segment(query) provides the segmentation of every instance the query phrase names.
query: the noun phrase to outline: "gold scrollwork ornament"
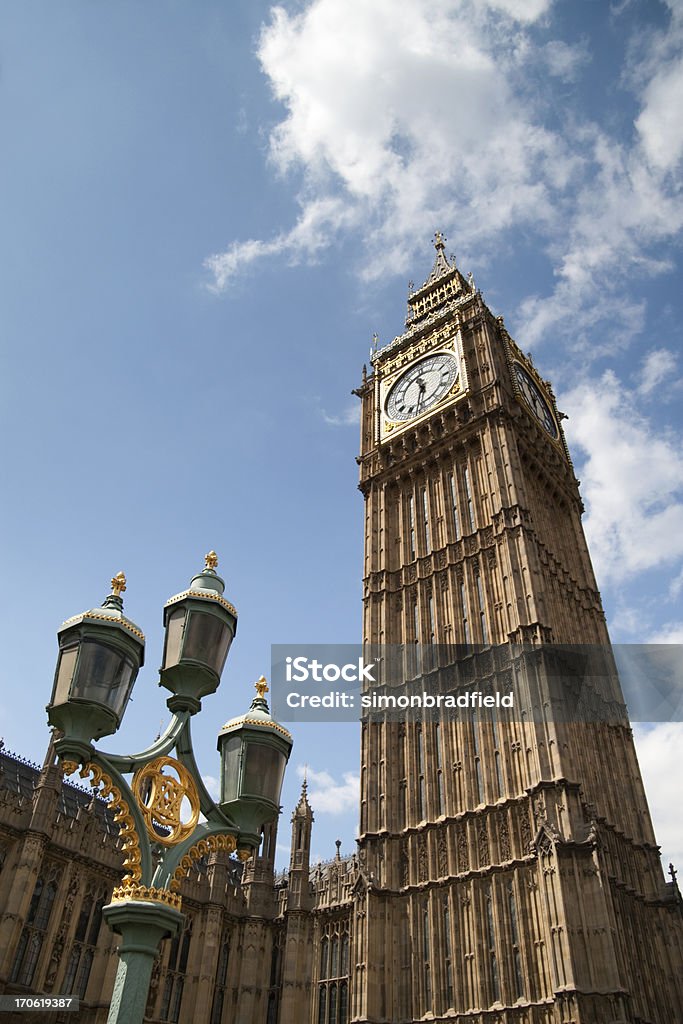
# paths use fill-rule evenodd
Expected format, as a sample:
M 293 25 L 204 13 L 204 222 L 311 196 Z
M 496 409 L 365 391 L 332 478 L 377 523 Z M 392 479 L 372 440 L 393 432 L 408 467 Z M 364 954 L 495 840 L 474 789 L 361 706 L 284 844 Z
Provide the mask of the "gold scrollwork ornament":
M 157 757 L 138 770 L 133 779 L 133 792 L 144 818 L 148 833 L 152 840 L 166 846 L 173 846 L 188 838 L 194 830 L 199 819 L 200 803 L 197 788 L 188 770 L 178 761 L 169 757 Z

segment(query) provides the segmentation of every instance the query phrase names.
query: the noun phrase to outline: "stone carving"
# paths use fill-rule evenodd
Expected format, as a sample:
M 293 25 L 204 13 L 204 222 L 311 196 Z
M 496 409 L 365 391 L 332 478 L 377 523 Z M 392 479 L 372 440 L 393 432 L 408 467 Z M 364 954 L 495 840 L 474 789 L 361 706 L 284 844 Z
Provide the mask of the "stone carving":
M 463 872 L 469 870 L 469 852 L 466 831 L 466 827 L 461 827 L 458 832 L 457 846 L 458 852 L 458 871 Z
M 511 848 L 510 843 L 509 830 L 506 816 L 504 811 L 500 813 L 498 827 L 498 833 L 500 857 L 502 861 L 507 861 L 511 859 Z
M 400 877 L 402 886 L 407 886 L 409 883 L 409 861 L 405 842 L 401 845 L 400 860 Z
M 531 827 L 528 809 L 525 808 L 522 814 L 520 829 L 523 855 L 527 855 L 530 851 L 532 839 L 531 832 Z
M 485 824 L 482 824 L 478 833 L 478 850 L 479 866 L 481 867 L 490 863 L 489 844 L 488 832 Z
M 420 881 L 425 881 L 427 877 L 427 837 L 423 832 L 418 839 L 418 876 Z
M 446 836 L 442 833 L 440 833 L 438 841 L 438 861 L 439 877 L 445 877 L 448 873 L 448 853 Z

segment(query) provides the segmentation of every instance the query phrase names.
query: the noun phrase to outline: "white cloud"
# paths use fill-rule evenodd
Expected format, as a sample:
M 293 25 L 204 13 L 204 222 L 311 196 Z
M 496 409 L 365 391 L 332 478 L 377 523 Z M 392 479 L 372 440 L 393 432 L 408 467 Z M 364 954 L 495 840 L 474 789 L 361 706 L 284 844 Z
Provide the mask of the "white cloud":
M 326 245 L 335 231 L 352 229 L 362 236 L 368 253 L 363 269 L 366 278 L 406 269 L 410 252 L 428 229 L 457 221 L 459 238 L 486 238 L 511 225 L 553 218 L 550 190 L 566 181 L 576 163 L 569 146 L 530 115 L 528 97 L 516 96 L 508 74 L 525 52 L 524 31 L 550 7 L 547 1 L 475 3 L 450 0 L 436 6 L 425 0 L 406 0 L 397 19 L 394 0 L 312 0 L 296 15 L 277 6 L 261 35 L 258 54 L 276 98 L 286 111 L 270 135 L 270 158 L 280 174 L 294 173 L 302 217 L 293 232 L 282 232 L 269 241 L 236 243 L 206 262 L 220 291 L 237 271 L 261 256 L 283 254 L 293 261 L 314 257 L 320 244 L 315 218 L 308 217 L 309 206 L 330 201 L 337 206 Z
M 638 389 L 641 394 L 648 395 L 659 385 L 674 375 L 676 368 L 676 357 L 672 352 L 666 349 L 657 349 L 648 353 L 643 362 Z
M 360 424 L 360 403 L 357 401 L 347 406 L 339 415 L 329 415 L 323 408 L 321 412 L 324 422 L 333 426 L 351 426 Z
M 683 645 L 683 623 L 669 623 L 663 625 L 650 637 L 648 642 L 654 644 L 670 644 Z
M 645 84 L 641 111 L 635 122 L 643 149 L 651 165 L 662 171 L 673 171 L 683 157 L 683 122 L 680 116 L 680 104 L 683 91 L 683 56 L 680 51 L 683 40 L 683 4 L 669 3 L 673 16 L 668 30 L 657 34 L 646 57 L 643 70 L 649 77 Z
M 397 19 L 394 0 L 308 0 L 294 12 L 275 6 L 258 42 L 258 57 L 283 113 L 269 136 L 270 159 L 276 172 L 289 180 L 300 213 L 293 226 L 265 239 L 237 241 L 205 260 L 214 292 L 225 290 L 236 275 L 265 258 L 280 258 L 291 264 L 317 261 L 339 237 L 354 236 L 365 246 L 359 272 L 367 280 L 408 271 L 427 231 L 456 225 L 458 250 L 485 254 L 514 230 L 532 228 L 543 239 L 556 283 L 546 294 L 531 294 L 521 303 L 514 329 L 528 348 L 553 338 L 589 361 L 627 346 L 643 330 L 646 306 L 627 282 L 671 269 L 663 247 L 683 227 L 683 193 L 671 174 L 679 147 L 677 132 L 665 120 L 679 109 L 669 98 L 678 85 L 680 25 L 676 17 L 667 30 L 640 39 L 637 59 L 623 73 L 622 86 L 633 89 L 639 114 L 632 138 L 620 137 L 573 112 L 559 119 L 545 105 L 554 80 L 572 81 L 591 58 L 587 42 L 571 45 L 556 37 L 544 43 L 543 31 L 552 28 L 550 0 L 446 0 L 437 6 L 426 0 L 406 0 Z M 347 422 L 345 416 L 331 416 L 327 422 Z M 647 373 L 658 370 L 654 357 Z
M 683 555 L 683 446 L 679 437 L 659 435 L 650 422 L 637 411 L 635 394 L 624 387 L 610 370 L 599 379 L 576 387 L 562 398 L 562 405 L 571 412 L 567 432 L 570 444 L 577 445 L 587 454 L 580 473 L 587 514 L 584 525 L 599 580 L 622 581 L 645 569 L 672 564 Z
M 252 239 L 242 242 L 234 242 L 224 252 L 211 255 L 203 262 L 214 278 L 207 288 L 217 293 L 224 291 L 234 277 L 253 263 L 271 256 L 284 255 L 290 264 L 295 264 L 304 260 L 313 261 L 329 246 L 331 238 L 344 224 L 349 225 L 349 213 L 340 201 L 328 196 L 305 205 L 297 222 L 291 230 L 280 234 L 268 241 Z
M 576 80 L 580 69 L 590 58 L 587 46 L 583 44 L 571 46 L 560 40 L 552 40 L 545 45 L 541 52 L 541 59 L 545 64 L 550 74 L 566 82 L 572 82 Z
M 661 847 L 664 864 L 671 862 L 683 867 L 683 832 L 681 826 L 680 803 L 680 753 L 683 748 L 683 722 L 659 723 L 654 726 L 634 726 L 634 735 L 638 757 L 658 841 Z
M 220 785 L 219 781 L 216 777 L 209 775 L 202 775 L 202 780 L 206 788 L 210 795 L 214 800 L 218 800 L 220 795 Z
M 683 590 L 683 568 L 680 573 L 672 580 L 669 589 L 669 595 L 672 600 L 677 599 Z
M 326 813 L 336 815 L 357 809 L 359 797 L 360 778 L 358 774 L 353 772 L 344 772 L 341 783 L 337 781 L 326 771 L 317 771 L 308 766 L 298 765 L 297 774 L 302 778 L 306 775 L 308 782 L 308 798 L 314 812 Z

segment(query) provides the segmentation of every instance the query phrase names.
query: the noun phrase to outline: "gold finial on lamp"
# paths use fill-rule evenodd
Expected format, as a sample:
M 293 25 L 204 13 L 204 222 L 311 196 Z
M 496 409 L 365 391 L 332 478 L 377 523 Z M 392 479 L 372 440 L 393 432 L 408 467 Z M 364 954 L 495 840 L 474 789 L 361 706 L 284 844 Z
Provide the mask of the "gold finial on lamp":
M 111 580 L 112 593 L 116 596 L 120 596 L 121 593 L 126 591 L 127 587 L 126 575 L 120 570 Z

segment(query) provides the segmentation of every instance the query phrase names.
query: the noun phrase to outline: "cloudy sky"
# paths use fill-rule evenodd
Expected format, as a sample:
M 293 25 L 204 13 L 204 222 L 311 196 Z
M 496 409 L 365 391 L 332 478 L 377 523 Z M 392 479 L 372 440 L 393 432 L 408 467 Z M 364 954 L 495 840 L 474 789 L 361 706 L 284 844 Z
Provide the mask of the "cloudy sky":
M 148 634 L 147 659 L 117 749 L 145 745 L 165 715 L 154 674 L 162 652 L 161 609 L 215 547 L 241 620 L 222 686 L 195 725 L 202 770 L 216 776 L 215 736 L 222 722 L 249 703 L 251 682 L 269 667 L 271 642 L 355 642 L 360 635 L 361 500 L 356 491 L 357 412 L 351 396 L 375 331 L 383 344 L 402 331 L 407 280 L 422 281 L 431 267 L 430 237 L 441 228 L 463 272 L 472 271 L 490 306 L 556 387 L 587 509 L 585 525 L 615 642 L 683 642 L 683 495 L 680 259 L 683 134 L 683 6 L 679 0 L 513 0 L 443 1 L 393 0 L 300 0 L 287 5 L 159 2 L 95 5 L 75 0 L 49 5 L 25 1 L 4 4 L 0 16 L 3 232 L 0 238 L 3 437 L 3 653 L 0 730 L 8 747 L 40 760 L 59 624 L 65 617 L 102 601 L 114 571 L 128 572 L 127 611 Z M 337 835 L 352 849 L 357 797 L 357 737 L 352 726 L 334 738 L 315 726 L 295 726 L 296 745 L 282 802 L 292 807 L 306 762 L 316 811 L 315 854 L 331 857 Z M 641 759 L 665 857 L 683 859 L 683 836 L 676 820 L 680 724 L 637 729 Z

